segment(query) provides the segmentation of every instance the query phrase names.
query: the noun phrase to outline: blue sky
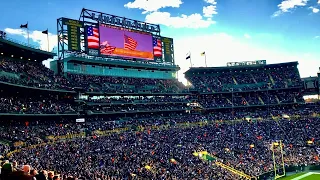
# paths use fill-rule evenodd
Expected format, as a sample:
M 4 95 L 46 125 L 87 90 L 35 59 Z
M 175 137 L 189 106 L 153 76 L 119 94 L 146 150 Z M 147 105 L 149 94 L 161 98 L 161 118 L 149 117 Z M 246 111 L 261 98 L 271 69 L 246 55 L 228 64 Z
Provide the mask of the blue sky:
M 299 61 L 300 76 L 315 76 L 320 66 L 320 31 L 318 24 L 320 17 L 320 0 L 283 0 L 158 0 L 97 0 L 93 1 L 75 0 L 64 1 L 60 0 L 10 0 L 1 3 L 2 9 L 0 13 L 0 30 L 6 30 L 11 37 L 26 42 L 26 33 L 19 28 L 20 24 L 29 23 L 30 37 L 42 47 L 47 47 L 46 37 L 39 32 L 48 28 L 50 33 L 50 48 L 56 45 L 56 20 L 60 17 L 67 17 L 73 19 L 78 19 L 82 8 L 95 10 L 161 25 L 162 35 L 174 38 L 176 63 L 181 66 L 182 70 L 179 74 L 179 79 L 182 79 L 183 73 L 190 66 L 190 62 L 185 60 L 186 53 L 190 50 L 193 66 L 204 66 L 204 59 L 199 54 L 206 50 L 208 66 L 222 66 L 231 61 L 248 61 L 262 59 L 266 59 L 268 63 L 273 63 L 293 61 Z

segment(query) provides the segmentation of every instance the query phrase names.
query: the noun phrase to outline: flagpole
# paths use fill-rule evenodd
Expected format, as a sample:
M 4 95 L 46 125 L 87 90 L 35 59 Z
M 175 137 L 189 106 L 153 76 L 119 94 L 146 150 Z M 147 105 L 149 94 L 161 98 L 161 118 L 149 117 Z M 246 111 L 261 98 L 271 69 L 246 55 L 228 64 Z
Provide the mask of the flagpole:
M 27 30 L 28 42 L 28 47 L 30 43 L 29 42 L 29 30 L 28 26 L 29 28 L 28 23 L 27 21 Z
M 207 68 L 207 63 L 206 56 L 206 52 L 205 54 L 205 65 Z
M 189 54 L 190 58 L 189 57 L 190 61 L 190 67 L 192 67 L 191 52 L 189 50 Z
M 48 52 L 50 52 L 49 47 L 49 33 L 47 28 L 47 38 L 48 48 Z

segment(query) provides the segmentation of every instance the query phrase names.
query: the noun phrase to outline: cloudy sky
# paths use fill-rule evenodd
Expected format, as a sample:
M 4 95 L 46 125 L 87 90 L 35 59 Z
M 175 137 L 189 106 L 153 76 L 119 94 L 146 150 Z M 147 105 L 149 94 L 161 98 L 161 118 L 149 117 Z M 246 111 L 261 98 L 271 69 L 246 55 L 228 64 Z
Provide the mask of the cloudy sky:
M 294 61 L 299 61 L 299 69 L 302 77 L 315 76 L 320 66 L 320 30 L 318 25 L 320 18 L 320 0 L 115 0 L 94 0 L 90 1 L 76 0 L 12 0 L 1 2 L 2 7 L 0 14 L 0 29 L 5 30 L 13 38 L 26 42 L 26 33 L 19 28 L 20 24 L 29 23 L 31 41 L 47 50 L 47 37 L 40 32 L 48 28 L 50 33 L 50 49 L 57 45 L 56 28 L 56 20 L 60 17 L 67 17 L 73 19 L 78 19 L 82 8 L 95 10 L 161 25 L 162 35 L 174 38 L 175 61 L 182 69 L 179 74 L 179 79 L 183 81 L 183 74 L 190 66 L 190 62 L 185 60 L 186 55 L 190 50 L 193 66 L 204 66 L 204 57 L 200 56 L 201 52 L 206 51 L 208 66 L 224 66 L 227 62 L 261 60 L 267 60 L 267 63 L 276 63 Z

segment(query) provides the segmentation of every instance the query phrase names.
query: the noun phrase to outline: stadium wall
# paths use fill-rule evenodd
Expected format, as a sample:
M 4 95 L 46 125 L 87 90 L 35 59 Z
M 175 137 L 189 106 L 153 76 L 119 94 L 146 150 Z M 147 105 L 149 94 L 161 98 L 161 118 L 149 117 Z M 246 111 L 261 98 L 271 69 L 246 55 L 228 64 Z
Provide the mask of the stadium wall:
M 104 66 L 94 65 L 78 64 L 70 62 L 68 62 L 67 65 L 67 72 L 81 74 L 85 74 L 103 76 L 111 76 L 126 77 L 143 78 L 164 79 L 173 79 L 177 76 L 175 71 L 166 71 L 146 70 L 142 69 L 126 68 L 116 67 Z

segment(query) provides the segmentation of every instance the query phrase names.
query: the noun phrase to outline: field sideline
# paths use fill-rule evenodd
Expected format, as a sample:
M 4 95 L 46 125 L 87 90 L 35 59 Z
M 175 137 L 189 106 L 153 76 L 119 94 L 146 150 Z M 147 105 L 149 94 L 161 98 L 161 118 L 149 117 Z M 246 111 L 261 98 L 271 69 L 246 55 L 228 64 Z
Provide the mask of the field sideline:
M 318 172 L 308 172 L 306 173 L 300 173 L 290 176 L 282 178 L 279 179 L 281 180 L 320 180 L 320 173 Z

